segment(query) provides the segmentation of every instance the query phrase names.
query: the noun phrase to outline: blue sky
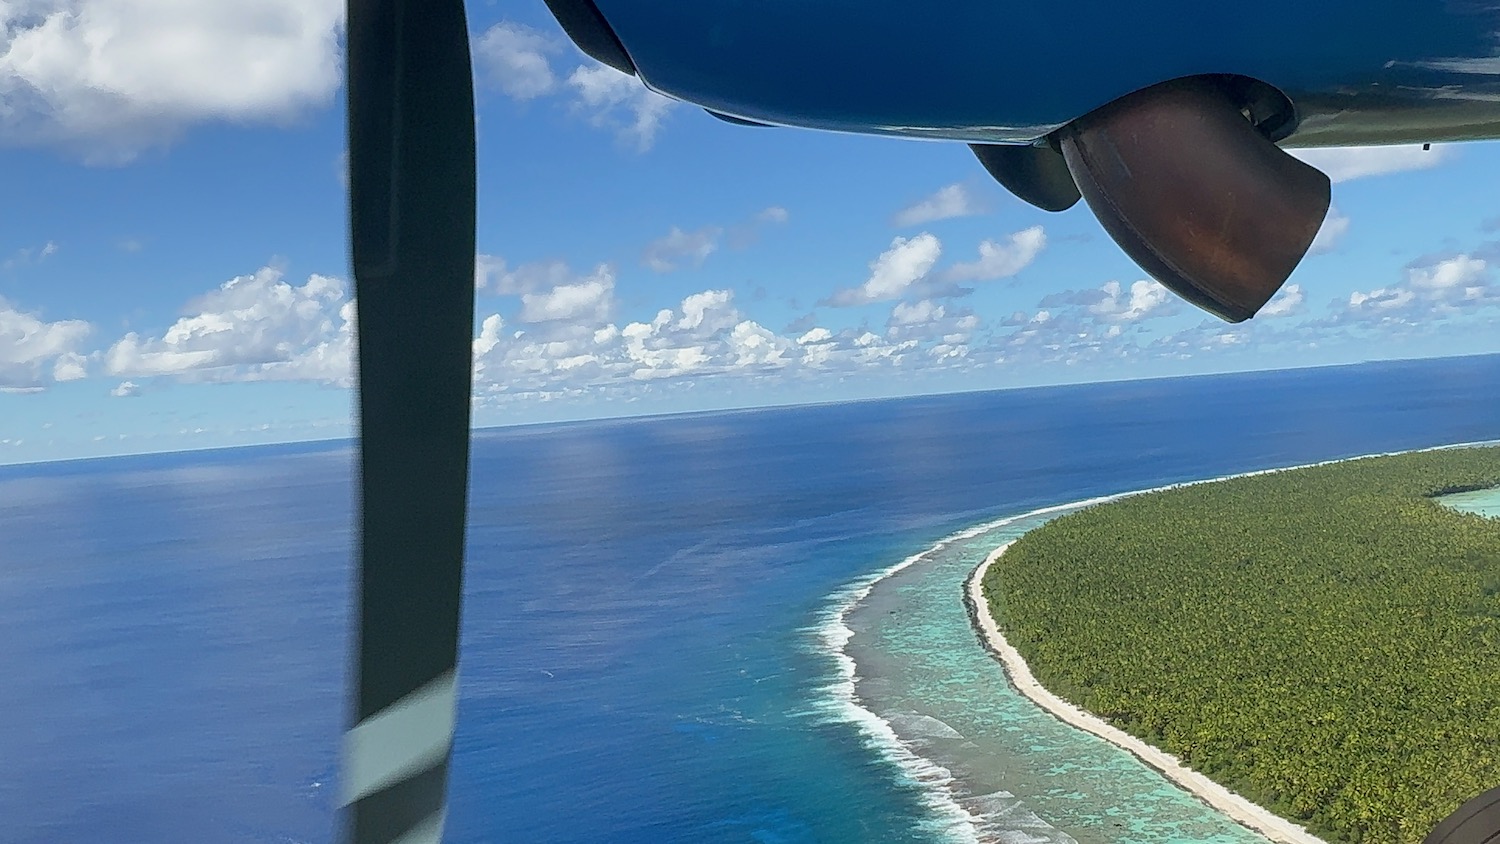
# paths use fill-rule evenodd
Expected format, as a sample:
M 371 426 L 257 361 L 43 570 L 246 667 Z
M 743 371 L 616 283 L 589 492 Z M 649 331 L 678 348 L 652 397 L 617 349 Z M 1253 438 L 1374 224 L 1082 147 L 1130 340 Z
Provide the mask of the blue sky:
M 1233 327 L 1176 301 L 1119 253 L 1083 204 L 1055 216 L 1029 208 L 990 182 L 964 145 L 727 125 L 587 59 L 568 43 L 539 0 L 471 5 L 479 104 L 479 265 L 475 338 L 476 426 L 1498 351 L 1500 208 L 1491 198 L 1500 168 L 1500 143 L 1306 152 L 1334 181 L 1334 211 L 1312 253 L 1260 317 Z M 0 463 L 343 436 L 350 432 L 350 282 L 347 268 L 339 2 L 275 0 L 236 4 L 30 0 L 0 9 L 0 150 L 8 188 L 0 234 Z

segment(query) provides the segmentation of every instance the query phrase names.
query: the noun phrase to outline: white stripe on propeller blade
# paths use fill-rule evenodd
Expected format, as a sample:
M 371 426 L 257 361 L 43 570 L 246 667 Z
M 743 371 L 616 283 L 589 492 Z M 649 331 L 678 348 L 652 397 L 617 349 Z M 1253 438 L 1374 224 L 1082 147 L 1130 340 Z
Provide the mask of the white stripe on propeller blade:
M 456 717 L 456 674 L 449 671 L 361 722 L 345 734 L 343 790 L 345 806 L 430 768 L 445 758 L 451 746 Z

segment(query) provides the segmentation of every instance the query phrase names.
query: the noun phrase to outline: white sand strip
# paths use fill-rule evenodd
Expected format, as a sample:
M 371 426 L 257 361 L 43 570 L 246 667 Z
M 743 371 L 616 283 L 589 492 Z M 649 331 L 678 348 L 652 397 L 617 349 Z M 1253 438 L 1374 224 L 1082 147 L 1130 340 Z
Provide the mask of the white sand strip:
M 1262 808 L 1181 764 L 1177 758 L 1134 737 L 1049 692 L 1035 680 L 1023 658 L 1005 639 L 992 616 L 981 585 L 988 569 L 1015 540 L 994 550 L 970 577 L 965 586 L 988 649 L 1001 660 L 1012 684 L 1025 696 L 1065 723 L 1098 736 L 1130 752 L 1177 784 L 1235 821 L 1263 835 L 1269 840 L 1286 844 L 1326 844 L 1303 828 Z

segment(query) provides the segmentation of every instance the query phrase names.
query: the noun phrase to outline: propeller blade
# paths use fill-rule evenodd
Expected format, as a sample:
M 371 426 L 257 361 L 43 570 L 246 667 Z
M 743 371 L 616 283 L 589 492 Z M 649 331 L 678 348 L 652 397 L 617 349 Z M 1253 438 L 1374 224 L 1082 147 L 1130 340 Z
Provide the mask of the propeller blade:
M 462 0 L 347 0 L 349 159 L 352 257 L 357 303 L 360 433 L 359 603 L 351 727 L 345 735 L 343 768 L 344 840 L 356 844 L 436 844 L 441 840 L 456 707 L 456 677 L 468 475 L 476 199 L 474 107 L 468 31 Z
M 1329 177 L 1285 152 L 1258 131 L 1220 87 L 1199 78 L 1158 84 L 1089 113 L 1061 131 L 1062 151 L 1079 190 L 1108 233 L 1145 271 L 1188 301 L 1231 322 L 1244 321 L 1261 308 L 1282 285 L 1310 247 L 1330 206 Z

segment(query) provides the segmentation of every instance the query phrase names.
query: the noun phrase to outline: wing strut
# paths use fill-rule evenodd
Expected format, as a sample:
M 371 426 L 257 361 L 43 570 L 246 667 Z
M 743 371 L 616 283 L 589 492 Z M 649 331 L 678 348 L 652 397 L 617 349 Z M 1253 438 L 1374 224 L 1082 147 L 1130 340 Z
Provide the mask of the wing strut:
M 360 434 L 359 602 L 355 675 L 341 781 L 345 811 L 343 839 L 352 844 L 436 844 L 441 838 L 456 705 L 456 669 L 462 582 L 469 445 L 475 232 L 475 124 L 468 30 L 462 0 L 348 0 L 348 118 L 352 254 L 357 304 Z

